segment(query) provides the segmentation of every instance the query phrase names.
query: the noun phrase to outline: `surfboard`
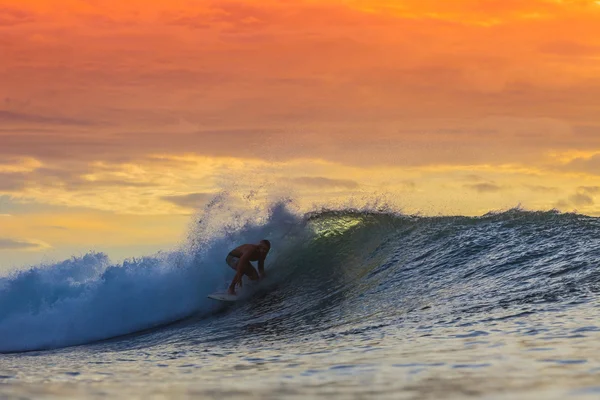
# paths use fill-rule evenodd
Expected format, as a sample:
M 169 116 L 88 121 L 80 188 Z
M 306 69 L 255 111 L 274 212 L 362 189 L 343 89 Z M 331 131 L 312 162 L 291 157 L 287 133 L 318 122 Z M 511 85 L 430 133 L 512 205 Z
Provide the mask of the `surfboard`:
M 238 300 L 239 298 L 238 296 L 229 294 L 230 293 L 224 293 L 220 292 L 222 293 L 217 293 L 209 294 L 207 297 L 214 300 L 225 302 L 234 302 Z
M 226 289 L 220 289 L 224 291 L 222 291 L 213 293 L 206 296 L 211 299 L 223 302 L 227 302 L 231 303 L 244 300 L 247 300 L 253 296 L 257 291 L 260 287 L 260 282 L 256 281 L 250 281 L 244 283 L 243 289 L 239 288 L 236 295 L 232 295 L 228 293 Z

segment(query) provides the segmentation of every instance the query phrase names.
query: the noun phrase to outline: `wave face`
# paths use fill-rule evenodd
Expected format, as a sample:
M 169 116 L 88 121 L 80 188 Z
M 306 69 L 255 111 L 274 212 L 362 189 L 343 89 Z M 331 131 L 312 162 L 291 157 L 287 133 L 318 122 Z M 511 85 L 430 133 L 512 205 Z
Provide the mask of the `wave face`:
M 258 308 L 250 304 L 233 318 L 246 329 L 254 329 L 258 322 L 262 331 L 276 333 L 278 339 L 297 340 L 299 334 L 318 334 L 333 337 L 383 331 L 387 328 L 408 329 L 403 336 L 425 327 L 458 326 L 462 329 L 472 326 L 484 326 L 486 330 L 497 321 L 564 310 L 583 303 L 593 303 L 600 291 L 600 234 L 600 220 L 590 217 L 552 212 L 530 212 L 516 209 L 501 213 L 491 213 L 482 217 L 410 217 L 396 214 L 347 210 L 315 213 L 307 217 L 307 228 L 312 233 L 276 259 L 280 283 L 263 300 Z M 233 321 L 223 321 L 223 325 L 229 325 Z
M 419 326 L 461 322 L 465 326 L 483 321 L 499 320 L 593 301 L 600 290 L 600 224 L 598 219 L 579 215 L 514 210 L 477 217 L 414 217 L 388 212 L 361 210 L 321 211 L 299 216 L 282 204 L 276 204 L 257 220 L 238 213 L 229 213 L 227 218 L 212 210 L 191 232 L 189 243 L 180 251 L 113 264 L 102 254 L 93 254 L 18 273 L 0 280 L 0 352 L 11 352 L 71 346 L 127 334 L 163 325 L 194 315 L 194 340 L 201 336 L 210 341 L 212 329 L 244 329 L 262 337 L 276 335 L 279 340 L 319 332 L 334 336 L 379 329 L 412 321 Z M 259 305 L 254 301 L 237 306 L 236 311 L 207 320 L 201 318 L 219 311 L 219 305 L 205 298 L 207 294 L 223 287 L 233 273 L 225 267 L 223 259 L 231 247 L 242 242 L 255 242 L 265 237 L 273 242 L 273 250 L 267 263 L 268 283 L 259 295 Z M 190 329 L 170 329 L 172 335 L 184 337 Z M 159 334 L 154 340 L 167 340 Z

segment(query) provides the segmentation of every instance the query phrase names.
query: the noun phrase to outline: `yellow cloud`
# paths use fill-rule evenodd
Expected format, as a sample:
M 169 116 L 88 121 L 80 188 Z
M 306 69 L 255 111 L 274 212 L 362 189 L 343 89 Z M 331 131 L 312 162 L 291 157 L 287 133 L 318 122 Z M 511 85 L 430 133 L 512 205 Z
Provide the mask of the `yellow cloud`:
M 0 251 L 18 251 L 35 252 L 47 250 L 53 247 L 42 241 L 35 239 L 11 238 L 4 237 L 0 237 Z
M 42 162 L 36 159 L 28 157 L 22 158 L 15 158 L 4 160 L 0 160 L 0 173 L 25 173 L 34 171 L 39 168 L 43 166 Z
M 481 215 L 490 211 L 506 209 L 520 205 L 528 209 L 545 210 L 557 207 L 565 211 L 577 210 L 588 215 L 600 215 L 600 179 L 592 176 L 574 176 L 570 173 L 519 164 L 443 165 L 416 167 L 367 167 L 351 166 L 318 159 L 302 159 L 274 162 L 252 159 L 161 154 L 123 163 L 93 162 L 81 166 L 86 183 L 67 186 L 54 184 L 45 186 L 39 177 L 29 181 L 22 191 L 13 194 L 11 202 L 22 202 L 20 211 L 9 218 L 0 218 L 0 232 L 11 232 L 11 239 L 3 244 L 13 252 L 25 253 L 29 250 L 48 251 L 52 245 L 53 254 L 69 255 L 66 249 L 101 250 L 106 248 L 144 245 L 159 249 L 182 243 L 195 213 L 211 200 L 211 195 L 226 191 L 230 193 L 229 206 L 249 209 L 281 198 L 292 198 L 299 212 L 307 212 L 324 206 L 337 207 L 359 207 L 369 204 L 387 204 L 406 213 L 428 215 Z M 46 203 L 60 208 L 39 211 L 35 208 Z M 58 165 L 45 165 L 55 169 Z M 27 200 L 32 207 L 29 213 Z M 31 240 L 13 238 L 36 238 Z
M 125 215 L 174 215 L 189 214 L 189 206 L 201 207 L 211 196 L 225 190 L 241 196 L 255 190 L 265 196 L 293 196 L 306 211 L 316 203 L 343 202 L 345 197 L 360 196 L 370 193 L 372 197 L 389 193 L 399 194 L 397 206 L 413 212 L 437 213 L 441 211 L 473 215 L 477 210 L 509 207 L 518 204 L 553 205 L 560 193 L 567 193 L 580 186 L 594 186 L 595 182 L 592 177 L 574 181 L 570 171 L 559 172 L 540 166 L 517 164 L 426 165 L 421 167 L 384 166 L 366 167 L 351 166 L 317 159 L 301 159 L 278 162 L 269 162 L 257 159 L 206 157 L 190 155 L 158 155 L 123 164 L 93 163 L 85 167 L 87 172 L 69 185 L 45 185 L 39 179 L 28 182 L 25 189 L 13 194 L 15 198 L 66 207 L 101 211 Z M 104 231 L 106 227 L 102 218 L 85 220 L 74 228 Z M 595 205 L 587 204 L 589 212 L 596 213 Z M 555 190 L 535 190 L 536 187 L 551 187 Z

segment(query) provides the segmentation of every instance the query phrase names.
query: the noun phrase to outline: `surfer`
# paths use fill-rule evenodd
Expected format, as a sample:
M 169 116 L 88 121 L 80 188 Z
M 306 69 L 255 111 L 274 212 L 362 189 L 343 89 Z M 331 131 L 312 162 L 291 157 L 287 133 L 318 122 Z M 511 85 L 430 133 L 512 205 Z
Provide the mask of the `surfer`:
M 270 249 L 271 245 L 269 241 L 265 239 L 260 241 L 258 245 L 252 244 L 244 244 L 232 250 L 228 255 L 226 259 L 226 263 L 237 272 L 229 288 L 228 293 L 234 295 L 235 295 L 235 288 L 238 284 L 242 288 L 242 277 L 245 275 L 251 280 L 255 281 L 265 277 L 264 266 L 265 259 Z M 250 262 L 251 261 L 258 261 L 258 273 Z

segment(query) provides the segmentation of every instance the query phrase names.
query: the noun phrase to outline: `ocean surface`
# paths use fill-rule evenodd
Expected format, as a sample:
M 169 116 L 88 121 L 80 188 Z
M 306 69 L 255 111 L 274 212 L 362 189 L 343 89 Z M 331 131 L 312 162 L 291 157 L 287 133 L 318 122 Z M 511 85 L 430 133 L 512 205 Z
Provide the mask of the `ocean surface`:
M 193 222 L 187 242 L 177 250 L 117 263 L 104 254 L 92 253 L 60 262 L 27 268 L 0 278 L 0 398 L 78 398 L 95 397 L 141 399 L 196 397 L 246 399 L 290 398 L 465 399 L 600 399 L 600 219 L 580 215 L 512 210 L 476 217 L 411 217 L 383 209 L 339 209 L 300 214 L 279 202 L 258 219 L 230 213 L 227 218 L 214 211 Z M 207 299 L 209 293 L 224 289 L 234 274 L 223 262 L 228 251 L 237 244 L 256 241 L 268 237 L 274 245 L 267 261 L 267 278 L 258 285 L 245 284 L 243 301 L 230 305 Z

